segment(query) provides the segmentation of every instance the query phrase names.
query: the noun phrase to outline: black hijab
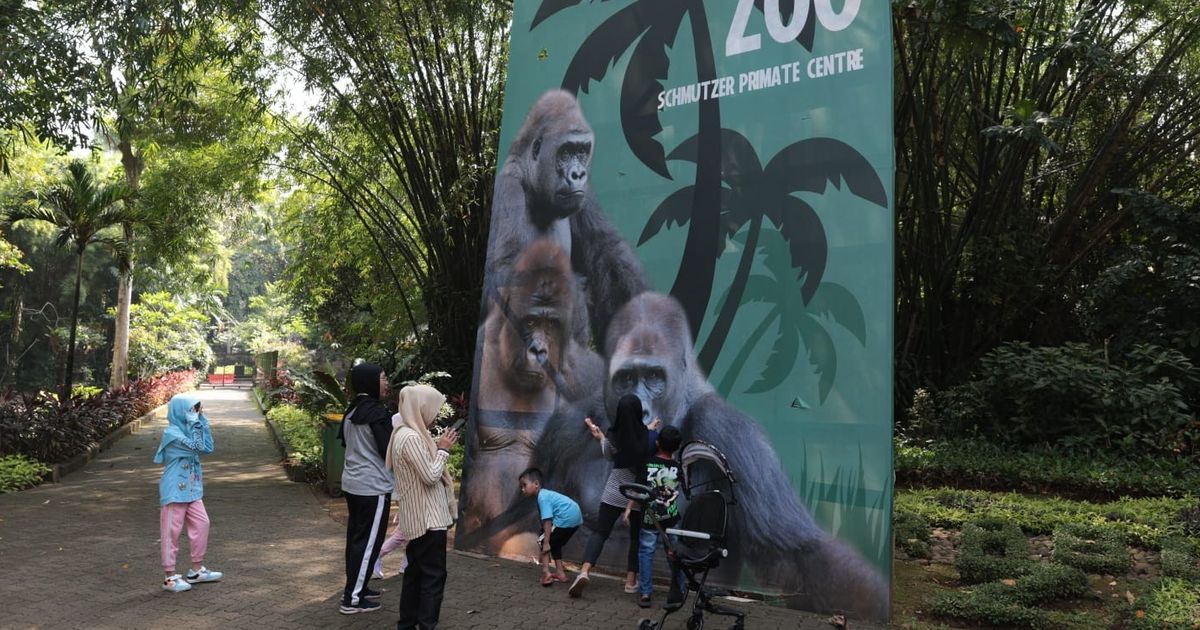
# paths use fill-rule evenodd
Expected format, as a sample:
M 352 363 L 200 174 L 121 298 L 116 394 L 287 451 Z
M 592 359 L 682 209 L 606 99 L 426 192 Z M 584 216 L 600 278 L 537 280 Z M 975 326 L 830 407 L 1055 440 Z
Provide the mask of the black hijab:
M 649 454 L 648 431 L 643 421 L 643 410 L 639 397 L 628 393 L 619 400 L 614 422 L 608 433 L 609 440 L 617 450 L 613 460 L 613 468 L 629 468 L 636 472 L 643 471 Z
M 380 401 L 379 378 L 383 371 L 382 367 L 375 364 L 365 362 L 354 366 L 351 370 L 350 375 L 351 384 L 356 395 L 345 412 L 353 424 L 362 424 L 376 421 L 381 417 L 390 418 L 391 414 L 385 405 Z

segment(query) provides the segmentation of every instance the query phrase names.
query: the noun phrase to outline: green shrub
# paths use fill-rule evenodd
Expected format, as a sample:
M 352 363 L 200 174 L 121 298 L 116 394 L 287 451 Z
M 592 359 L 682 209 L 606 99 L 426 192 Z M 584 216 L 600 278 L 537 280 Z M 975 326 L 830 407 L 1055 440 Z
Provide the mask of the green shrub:
M 1018 490 L 1076 495 L 1086 498 L 1116 499 L 1125 496 L 1163 496 L 1180 497 L 1200 494 L 1200 475 L 1191 460 L 1177 457 L 1148 457 L 1140 451 L 1136 461 L 1117 455 L 1064 453 L 1062 449 L 1045 447 L 1028 447 L 1019 449 L 983 439 L 954 439 L 925 443 L 897 438 L 895 446 L 895 466 L 898 484 L 910 486 L 973 488 L 1000 490 Z
M 933 600 L 932 605 L 935 614 L 984 624 L 1030 628 L 1054 628 L 1063 626 L 1055 614 L 1032 607 L 1057 600 L 1078 598 L 1086 594 L 1088 587 L 1086 575 L 1077 569 L 1053 563 L 1030 566 L 1027 576 L 1011 581 L 994 581 L 968 590 L 943 594 Z
M 931 558 L 930 546 L 931 530 L 929 523 L 923 516 L 906 512 L 896 512 L 893 519 L 893 528 L 897 546 L 909 556 L 916 558 Z
M 104 388 L 95 386 L 83 385 L 76 385 L 72 387 L 71 397 L 74 399 L 90 399 L 104 392 Z
M 287 404 L 275 406 L 268 410 L 266 416 L 269 421 L 273 422 L 290 448 L 288 458 L 301 462 L 308 471 L 316 473 L 323 470 L 322 421 L 318 416 L 302 409 Z
M 1200 627 L 1200 586 L 1178 578 L 1164 578 L 1137 600 L 1130 626 L 1133 630 L 1143 630 L 1180 629 Z
M 1119 575 L 1127 571 L 1130 565 L 1130 558 L 1125 545 L 1125 538 L 1119 531 L 1100 525 L 1076 523 L 1059 526 L 1054 533 L 1054 560 L 1090 573 Z
M 1105 349 L 1075 342 L 1053 347 L 1035 347 L 1021 341 L 1002 345 L 985 355 L 969 381 L 940 394 L 940 423 L 932 435 L 985 437 L 1002 443 L 1026 445 L 1049 444 L 1090 451 L 1158 453 L 1168 457 L 1189 446 L 1191 418 L 1181 389 L 1198 379 L 1197 369 L 1179 351 L 1146 345 L 1133 346 L 1121 357 L 1109 357 Z
M 1163 540 L 1160 560 L 1163 574 L 1168 577 L 1174 577 L 1194 581 L 1200 581 L 1200 559 L 1197 555 L 1195 541 L 1182 537 L 1171 537 Z
M 965 523 L 984 517 L 998 518 L 1014 523 L 1027 534 L 1051 534 L 1059 526 L 1072 523 L 1087 523 L 1107 526 L 1121 533 L 1131 544 L 1156 550 L 1163 538 L 1178 533 L 1180 526 L 1176 518 L 1180 509 L 1194 504 L 1195 499 L 1157 498 L 1130 498 L 1103 503 L 1068 500 L 1050 497 L 1031 497 L 1016 493 L 1003 493 L 972 490 L 938 489 L 898 490 L 895 494 L 895 511 L 919 514 L 935 527 L 961 529 Z
M 1179 510 L 1178 519 L 1182 527 L 1182 531 L 1186 535 L 1194 537 L 1200 537 L 1200 505 L 1190 505 Z
M 461 479 L 462 475 L 462 470 L 464 455 L 464 448 L 461 442 L 456 442 L 451 448 L 447 466 L 451 474 L 454 479 Z
M 958 619 L 976 623 L 1019 628 L 1042 629 L 1055 627 L 1048 612 L 1042 610 L 999 601 L 979 596 L 973 592 L 951 592 L 935 597 L 931 604 L 932 613 L 938 616 Z
M 0 458 L 0 493 L 14 492 L 31 487 L 36 486 L 51 469 L 40 462 L 21 455 L 11 455 Z
M 981 583 L 1003 578 L 1015 578 L 1025 574 L 1031 568 L 1028 541 L 1019 527 L 1012 523 L 996 519 L 981 519 L 965 525 L 962 529 L 959 554 L 955 562 L 962 581 L 969 584 Z

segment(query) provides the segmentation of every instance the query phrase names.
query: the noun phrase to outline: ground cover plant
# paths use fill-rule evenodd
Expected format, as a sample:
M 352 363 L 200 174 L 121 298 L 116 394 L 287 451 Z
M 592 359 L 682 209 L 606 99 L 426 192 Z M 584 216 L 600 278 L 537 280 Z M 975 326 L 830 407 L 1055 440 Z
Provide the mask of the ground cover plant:
M 928 521 L 922 516 L 909 512 L 894 513 L 893 520 L 894 537 L 898 548 L 910 557 L 919 558 L 930 558 L 929 546 L 931 531 Z
M 897 512 L 909 512 L 925 517 L 933 527 L 960 529 L 968 522 L 980 518 L 995 518 L 1013 522 L 1027 534 L 1052 534 L 1058 526 L 1077 523 L 1105 524 L 1123 535 L 1130 544 L 1157 550 L 1163 538 L 1181 531 L 1180 511 L 1195 504 L 1194 499 L 1162 497 L 1129 498 L 1105 502 L 1074 501 L 1055 497 L 1029 496 L 1014 492 L 994 492 L 943 488 L 909 490 L 897 492 L 894 505 Z
M 1188 629 L 1200 627 L 1200 585 L 1194 582 L 1178 578 L 1165 578 L 1137 600 L 1130 622 L 1130 627 L 1135 630 Z
M 1030 569 L 1029 544 L 1020 528 L 1011 522 L 993 518 L 984 518 L 967 523 L 962 530 L 959 553 L 956 563 L 962 581 L 970 585 L 1005 578 L 1014 578 L 1024 575 Z
M 961 438 L 922 440 L 898 438 L 895 447 L 895 466 L 898 486 L 929 487 L 950 486 L 967 489 L 1014 490 L 1096 500 L 1110 500 L 1125 497 L 1177 497 L 1200 495 L 1200 471 L 1187 457 L 1131 457 L 1127 454 L 1087 453 L 1043 446 L 1012 447 L 981 439 Z
M 1163 574 L 1168 577 L 1173 577 L 1200 582 L 1200 556 L 1197 552 L 1197 541 L 1181 536 L 1175 536 L 1162 540 L 1161 562 Z
M 0 493 L 14 492 L 37 485 L 50 470 L 48 466 L 23 455 L 9 455 L 0 458 Z
M 933 614 L 977 623 L 1024 628 L 1055 628 L 1069 622 L 1070 616 L 1062 613 L 1043 610 L 1037 607 L 1051 602 L 1079 598 L 1087 592 L 1087 579 L 1082 571 L 1059 564 L 1039 564 L 1035 566 L 1026 558 L 1027 572 L 1023 577 L 994 580 L 962 591 L 943 593 L 932 601 Z
M 288 449 L 287 458 L 302 465 L 309 479 L 320 478 L 324 472 L 322 434 L 323 421 L 317 415 L 305 410 L 289 404 L 280 404 L 271 407 L 266 413 L 267 420 L 275 425 Z
M 1057 527 L 1054 532 L 1054 560 L 1089 573 L 1114 575 L 1124 573 L 1130 567 L 1130 559 L 1126 549 L 1124 536 L 1112 527 L 1081 523 L 1069 523 Z

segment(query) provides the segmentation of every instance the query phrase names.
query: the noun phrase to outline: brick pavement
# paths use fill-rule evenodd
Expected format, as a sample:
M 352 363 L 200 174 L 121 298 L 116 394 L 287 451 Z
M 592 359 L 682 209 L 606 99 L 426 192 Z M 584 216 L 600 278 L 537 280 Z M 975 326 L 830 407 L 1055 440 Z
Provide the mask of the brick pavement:
M 211 419 L 217 450 L 205 460 L 205 503 L 213 523 L 206 564 L 227 574 L 223 583 L 197 585 L 192 591 L 174 595 L 159 590 L 157 482 L 160 470 L 151 460 L 165 421 L 162 417 L 121 441 L 60 484 L 49 484 L 24 492 L 0 496 L 0 628 L 217 628 L 256 630 L 279 628 L 390 628 L 396 623 L 401 575 L 371 583 L 385 589 L 382 611 L 346 617 L 336 613 L 343 579 L 343 527 L 328 515 L 338 507 L 316 496 L 306 485 L 287 482 L 261 417 L 244 391 L 217 390 L 198 392 Z M 535 584 L 539 571 L 532 565 L 452 553 L 441 626 L 448 629 L 569 628 L 633 629 L 645 614 L 615 580 L 597 579 L 581 600 L 570 600 L 561 584 L 547 590 Z M 755 603 L 742 605 L 749 613 L 748 628 L 829 629 L 823 618 Z M 187 541 L 182 535 L 179 567 L 186 569 Z M 683 628 L 683 614 L 675 614 L 668 628 Z M 713 620 L 708 627 L 728 627 Z

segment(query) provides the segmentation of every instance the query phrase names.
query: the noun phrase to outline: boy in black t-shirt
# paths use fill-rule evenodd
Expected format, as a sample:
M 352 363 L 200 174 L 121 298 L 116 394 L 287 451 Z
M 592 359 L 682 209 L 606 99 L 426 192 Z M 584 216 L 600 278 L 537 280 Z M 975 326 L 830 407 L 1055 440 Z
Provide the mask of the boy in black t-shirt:
M 681 433 L 675 426 L 667 426 L 659 434 L 656 441 L 657 452 L 646 463 L 647 484 L 651 489 L 651 499 L 647 505 L 639 538 L 639 606 L 645 608 L 651 605 L 653 559 L 657 545 L 659 531 L 655 524 L 655 518 L 664 529 L 675 525 L 679 518 L 679 509 L 677 501 L 679 490 L 679 465 L 674 459 L 674 453 L 679 449 L 681 442 Z M 681 587 L 682 577 L 672 564 L 673 573 L 668 605 L 682 601 Z

